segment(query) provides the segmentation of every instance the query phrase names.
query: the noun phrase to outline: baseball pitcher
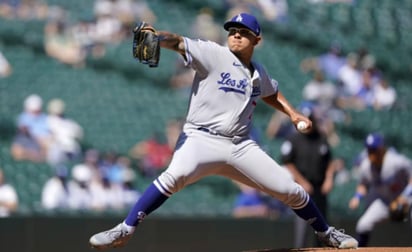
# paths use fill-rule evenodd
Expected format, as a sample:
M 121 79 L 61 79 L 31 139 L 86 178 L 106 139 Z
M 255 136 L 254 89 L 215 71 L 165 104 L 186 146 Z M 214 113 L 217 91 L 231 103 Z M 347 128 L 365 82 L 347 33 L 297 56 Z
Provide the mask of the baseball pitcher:
M 129 240 L 136 228 L 146 216 L 158 208 L 175 193 L 206 176 L 213 175 L 220 175 L 245 184 L 264 192 L 278 199 L 293 209 L 295 213 L 309 223 L 325 245 L 338 248 L 356 248 L 358 243 L 354 238 L 328 225 L 320 212 L 304 189 L 293 180 L 289 173 L 260 148 L 258 144 L 249 137 L 252 124 L 253 113 L 259 99 L 288 115 L 295 126 L 302 121 L 309 130 L 312 122 L 293 108 L 279 90 L 278 82 L 269 76 L 265 68 L 260 64 L 252 60 L 254 49 L 261 40 L 261 29 L 256 17 L 246 13 L 240 13 L 225 23 L 223 27 L 228 32 L 226 47 L 211 41 L 192 39 L 164 31 L 155 31 L 153 27 L 148 26 L 135 30 L 142 32 L 155 32 L 161 47 L 175 51 L 182 56 L 186 64 L 195 70 L 185 125 L 176 146 L 174 155 L 169 166 L 146 190 L 130 211 L 125 220 L 113 228 L 93 235 L 89 241 L 92 247 L 100 249 L 122 246 Z M 143 46 L 135 46 L 145 51 L 134 55 L 143 55 L 141 62 L 156 68 L 156 60 L 152 62 L 148 52 L 153 51 L 158 55 L 156 48 L 150 50 L 152 43 L 143 42 Z M 139 38 L 154 37 L 138 35 Z

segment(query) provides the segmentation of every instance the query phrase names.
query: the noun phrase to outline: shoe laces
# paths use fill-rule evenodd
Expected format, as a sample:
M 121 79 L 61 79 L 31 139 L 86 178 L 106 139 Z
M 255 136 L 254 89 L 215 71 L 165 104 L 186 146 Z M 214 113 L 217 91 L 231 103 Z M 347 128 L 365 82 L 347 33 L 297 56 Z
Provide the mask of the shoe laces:
M 334 239 L 338 241 L 342 241 L 344 239 L 348 238 L 349 236 L 345 234 L 345 230 L 343 229 L 338 229 L 340 230 L 333 228 L 329 234 L 328 235 L 332 237 Z
M 128 231 L 121 228 L 123 227 L 119 226 L 111 230 L 106 231 L 106 234 L 112 238 L 113 240 L 115 239 L 119 239 L 117 238 L 123 237 L 128 235 Z

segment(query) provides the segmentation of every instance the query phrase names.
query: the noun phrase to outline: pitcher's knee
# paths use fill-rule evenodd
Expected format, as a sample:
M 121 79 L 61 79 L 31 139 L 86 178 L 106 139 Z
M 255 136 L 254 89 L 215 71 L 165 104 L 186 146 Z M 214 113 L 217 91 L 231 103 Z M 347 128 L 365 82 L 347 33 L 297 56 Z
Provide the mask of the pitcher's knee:
M 310 197 L 308 193 L 298 184 L 296 184 L 296 186 L 286 194 L 283 200 L 281 199 L 282 202 L 287 205 L 293 209 L 299 209 L 305 207 L 309 201 Z
M 163 172 L 154 182 L 156 186 L 161 191 L 167 195 L 170 194 L 170 195 L 179 191 L 184 187 L 184 182 L 183 178 L 175 178 L 174 176 L 167 172 Z

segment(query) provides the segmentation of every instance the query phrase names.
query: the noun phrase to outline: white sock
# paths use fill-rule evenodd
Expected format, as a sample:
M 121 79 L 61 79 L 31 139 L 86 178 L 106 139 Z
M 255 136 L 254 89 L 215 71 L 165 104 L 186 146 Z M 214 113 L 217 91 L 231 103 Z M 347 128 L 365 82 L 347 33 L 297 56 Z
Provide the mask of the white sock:
M 123 220 L 122 225 L 129 233 L 134 233 L 134 232 L 136 228 L 135 226 L 131 226 L 127 225 L 125 221 L 124 222 Z

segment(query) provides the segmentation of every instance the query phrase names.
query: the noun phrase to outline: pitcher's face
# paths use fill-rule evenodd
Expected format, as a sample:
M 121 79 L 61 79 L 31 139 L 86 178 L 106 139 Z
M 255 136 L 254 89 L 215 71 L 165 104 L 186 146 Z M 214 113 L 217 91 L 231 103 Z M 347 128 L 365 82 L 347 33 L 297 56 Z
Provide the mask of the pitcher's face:
M 247 51 L 253 50 L 254 46 L 257 45 L 260 40 L 260 37 L 255 35 L 252 31 L 246 28 L 238 27 L 231 27 L 229 29 L 227 43 L 228 41 L 228 46 L 231 51 L 236 54 L 237 53 L 241 53 Z

